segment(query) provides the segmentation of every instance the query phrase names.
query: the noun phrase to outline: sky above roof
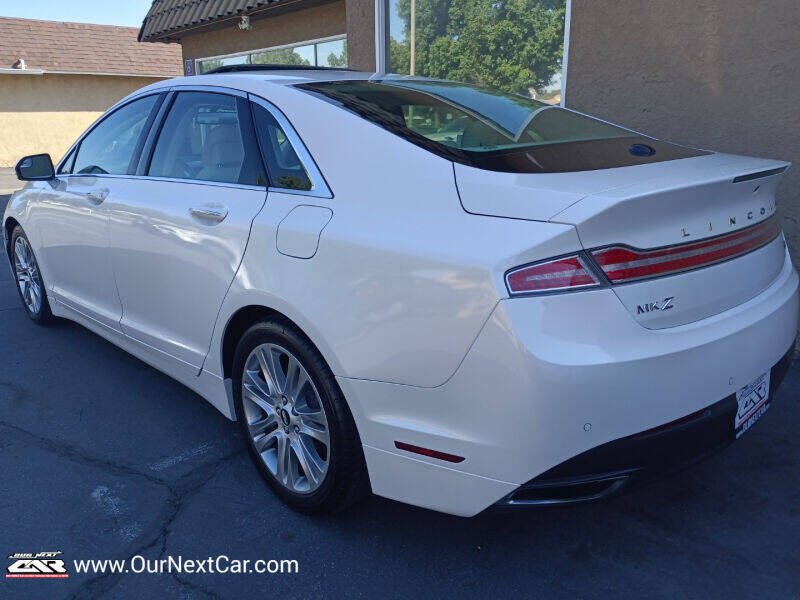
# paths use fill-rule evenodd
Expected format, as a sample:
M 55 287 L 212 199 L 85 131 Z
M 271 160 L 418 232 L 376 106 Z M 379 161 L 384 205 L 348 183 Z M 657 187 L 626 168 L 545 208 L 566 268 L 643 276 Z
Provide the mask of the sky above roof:
M 34 19 L 114 25 L 134 27 L 140 27 L 151 5 L 151 0 L 77 0 L 70 2 L 62 0 L 30 0 L 23 2 L 16 0 L 0 0 L 0 16 Z

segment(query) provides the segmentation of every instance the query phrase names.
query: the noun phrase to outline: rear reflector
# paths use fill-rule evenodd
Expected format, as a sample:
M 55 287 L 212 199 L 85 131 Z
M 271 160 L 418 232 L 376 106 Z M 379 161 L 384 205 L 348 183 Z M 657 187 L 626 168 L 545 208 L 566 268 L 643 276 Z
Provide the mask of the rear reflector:
M 409 444 L 403 442 L 395 441 L 395 447 L 402 450 L 430 457 L 453 463 L 458 463 L 463 462 L 466 458 L 459 456 L 450 454 L 430 449 Z
M 509 291 L 512 295 L 525 293 L 546 292 L 582 288 L 599 285 L 599 282 L 586 265 L 581 257 L 577 255 L 572 255 L 518 268 L 507 273 L 506 280 Z
M 639 250 L 621 246 L 616 246 L 593 251 L 592 256 L 612 283 L 626 282 L 672 274 L 710 265 L 743 255 L 759 248 L 774 240 L 781 232 L 776 216 L 762 222 L 736 232 L 697 242 L 655 250 Z

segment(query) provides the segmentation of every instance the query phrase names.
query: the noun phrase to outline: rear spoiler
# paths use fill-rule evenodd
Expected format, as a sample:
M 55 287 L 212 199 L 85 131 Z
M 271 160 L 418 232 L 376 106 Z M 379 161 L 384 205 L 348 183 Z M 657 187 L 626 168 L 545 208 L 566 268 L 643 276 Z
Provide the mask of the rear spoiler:
M 738 183 L 757 179 L 764 178 L 783 173 L 788 167 L 786 166 L 777 168 L 755 172 L 743 175 L 738 176 L 733 179 L 733 183 Z

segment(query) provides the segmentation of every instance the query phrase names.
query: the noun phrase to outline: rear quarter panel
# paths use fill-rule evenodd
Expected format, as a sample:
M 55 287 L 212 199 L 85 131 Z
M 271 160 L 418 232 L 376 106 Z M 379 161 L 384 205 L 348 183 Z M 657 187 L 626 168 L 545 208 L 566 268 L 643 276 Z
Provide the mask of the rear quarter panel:
M 455 371 L 500 298 L 506 296 L 503 273 L 512 266 L 580 248 L 573 226 L 468 215 L 460 206 L 451 163 L 417 147 L 353 115 L 299 91 L 282 89 L 262 91 L 263 96 L 283 109 L 306 144 L 332 190 L 333 198 L 320 198 L 270 191 L 265 207 L 254 222 L 244 261 L 224 304 L 206 368 L 222 371 L 219 353 L 224 323 L 241 307 L 254 303 L 278 310 L 296 322 L 316 344 L 336 375 L 434 388 L 447 380 Z M 328 207 L 334 215 L 321 233 L 317 253 L 308 260 L 280 254 L 276 248 L 276 226 L 299 203 Z

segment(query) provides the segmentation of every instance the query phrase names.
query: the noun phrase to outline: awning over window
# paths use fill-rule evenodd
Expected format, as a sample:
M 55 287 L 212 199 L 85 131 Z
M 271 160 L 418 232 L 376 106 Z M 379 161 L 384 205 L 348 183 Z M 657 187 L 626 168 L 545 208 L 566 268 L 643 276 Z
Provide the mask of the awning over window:
M 139 41 L 172 41 L 177 38 L 175 34 L 186 29 L 226 19 L 236 18 L 241 15 L 251 13 L 285 1 L 286 0 L 154 0 L 150 9 L 142 24 L 139 34 Z

